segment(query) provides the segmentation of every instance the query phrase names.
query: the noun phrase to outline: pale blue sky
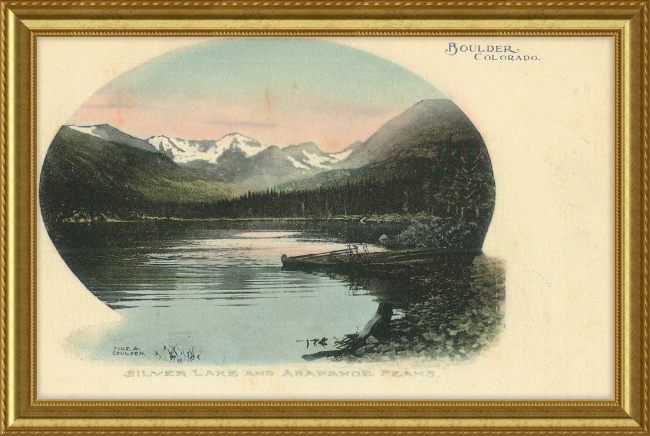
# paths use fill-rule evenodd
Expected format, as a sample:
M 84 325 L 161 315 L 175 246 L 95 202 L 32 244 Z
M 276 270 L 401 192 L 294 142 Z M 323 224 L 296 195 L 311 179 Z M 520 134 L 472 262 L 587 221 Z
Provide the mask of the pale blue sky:
M 445 98 L 435 87 L 401 66 L 363 51 L 323 40 L 303 38 L 230 38 L 215 40 L 176 50 L 154 58 L 113 80 L 94 95 L 75 114 L 71 122 L 77 124 L 94 124 L 106 122 L 140 137 L 162 134 L 190 139 L 216 139 L 235 130 L 268 144 L 286 145 L 303 141 L 315 141 L 325 149 L 341 149 L 356 140 L 364 140 L 384 122 L 423 99 Z

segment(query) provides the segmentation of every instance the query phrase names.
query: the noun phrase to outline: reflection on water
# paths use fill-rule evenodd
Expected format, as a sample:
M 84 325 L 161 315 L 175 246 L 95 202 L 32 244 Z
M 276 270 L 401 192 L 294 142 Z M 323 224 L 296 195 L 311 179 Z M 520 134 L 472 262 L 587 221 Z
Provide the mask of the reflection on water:
M 90 359 L 120 360 L 135 364 L 159 360 L 200 363 L 276 363 L 301 361 L 303 356 L 369 360 L 411 356 L 466 359 L 494 341 L 502 324 L 505 289 L 503 264 L 482 254 L 444 256 L 425 269 L 413 267 L 408 273 L 366 276 L 362 273 L 353 276 L 281 270 L 280 256 L 322 252 L 344 248 L 344 241 L 363 242 L 349 237 L 353 233 L 350 223 L 341 223 L 341 232 L 330 223 L 328 228 L 310 228 L 303 223 L 257 223 L 251 224 L 214 222 L 168 223 L 131 223 L 69 224 L 50 232 L 59 251 L 71 269 L 96 296 L 122 315 L 123 320 L 118 327 L 100 333 L 88 330 L 78 331 L 70 340 L 70 345 Z

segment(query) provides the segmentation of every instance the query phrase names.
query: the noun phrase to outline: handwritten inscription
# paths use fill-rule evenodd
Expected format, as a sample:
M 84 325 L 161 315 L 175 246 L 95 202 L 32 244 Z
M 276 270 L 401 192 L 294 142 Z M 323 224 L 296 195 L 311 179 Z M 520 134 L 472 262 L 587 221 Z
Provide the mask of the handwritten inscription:
M 520 49 L 509 45 L 474 44 L 458 44 L 453 42 L 449 42 L 445 53 L 450 56 L 463 55 L 471 55 L 474 60 L 485 61 L 511 61 L 515 62 L 524 61 L 537 61 L 540 59 L 535 55 L 525 54 L 521 53 Z

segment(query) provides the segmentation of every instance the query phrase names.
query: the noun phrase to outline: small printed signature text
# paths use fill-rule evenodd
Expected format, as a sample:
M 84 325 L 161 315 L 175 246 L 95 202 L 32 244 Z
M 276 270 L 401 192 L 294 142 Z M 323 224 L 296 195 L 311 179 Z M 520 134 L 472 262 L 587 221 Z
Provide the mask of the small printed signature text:
M 140 348 L 136 346 L 132 347 L 126 346 L 114 346 L 113 349 L 112 355 L 117 356 L 146 356 L 145 351 Z

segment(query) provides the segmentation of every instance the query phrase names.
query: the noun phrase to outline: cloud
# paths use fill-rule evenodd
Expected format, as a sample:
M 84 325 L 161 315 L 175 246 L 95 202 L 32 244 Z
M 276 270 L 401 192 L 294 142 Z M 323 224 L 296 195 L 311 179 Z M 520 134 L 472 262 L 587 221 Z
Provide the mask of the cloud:
M 202 120 L 201 123 L 207 126 L 239 126 L 244 127 L 259 128 L 274 129 L 278 127 L 278 124 L 274 123 L 268 123 L 245 120 L 228 119 L 218 120 Z

